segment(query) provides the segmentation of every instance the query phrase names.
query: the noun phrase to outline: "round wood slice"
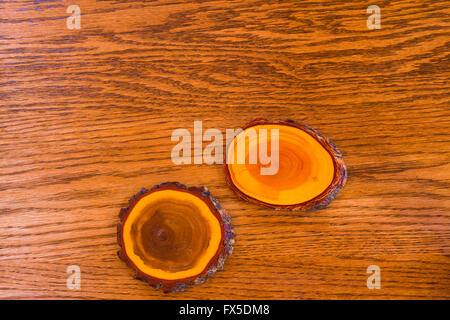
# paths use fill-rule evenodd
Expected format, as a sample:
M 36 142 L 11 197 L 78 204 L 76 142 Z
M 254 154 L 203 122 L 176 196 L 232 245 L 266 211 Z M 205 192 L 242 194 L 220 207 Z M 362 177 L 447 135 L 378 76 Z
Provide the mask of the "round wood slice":
M 154 186 L 151 190 L 143 189 L 129 200 L 129 207 L 121 209 L 118 227 L 118 242 L 121 248 L 118 253 L 119 257 L 131 268 L 136 271 L 135 278 L 148 282 L 153 287 L 169 292 L 182 291 L 185 287 L 203 282 L 217 271 L 222 269 L 226 258 L 232 253 L 234 241 L 234 233 L 230 217 L 221 207 L 219 203 L 210 193 L 206 187 L 193 187 L 189 188 L 176 182 L 169 182 Z

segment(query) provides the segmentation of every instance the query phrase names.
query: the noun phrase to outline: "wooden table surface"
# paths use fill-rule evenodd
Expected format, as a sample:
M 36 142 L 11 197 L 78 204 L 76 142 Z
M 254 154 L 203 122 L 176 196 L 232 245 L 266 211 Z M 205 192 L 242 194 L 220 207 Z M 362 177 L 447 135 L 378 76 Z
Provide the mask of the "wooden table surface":
M 17 299 L 39 298 L 124 299 L 360 299 L 365 298 L 450 299 L 450 62 L 450 10 L 447 1 L 283 1 L 107 1 L 76 0 L 72 1 L 0 1 L 0 298 Z M 221 165 L 174 165 L 171 160 L 171 133 L 178 128 L 193 130 L 193 121 L 202 120 L 204 130 L 237 128 L 258 117 L 301 120 L 334 140 L 342 151 L 349 171 L 348 183 L 328 208 L 312 213 L 273 211 L 239 200 L 226 185 Z M 177 181 L 192 186 L 206 185 L 232 217 L 236 235 L 235 250 L 222 271 L 203 284 L 176 294 L 163 294 L 132 278 L 132 272 L 117 258 L 116 227 L 119 209 L 140 189 L 167 181 Z M 66 28 L 66 8 L 73 3 L 81 7 L 81 30 Z M 366 8 L 373 3 L 381 8 L 381 29 L 368 30 Z M 66 288 L 67 266 L 78 265 L 81 270 L 81 290 Z M 377 264 L 381 271 L 381 289 L 368 290 L 366 268 Z

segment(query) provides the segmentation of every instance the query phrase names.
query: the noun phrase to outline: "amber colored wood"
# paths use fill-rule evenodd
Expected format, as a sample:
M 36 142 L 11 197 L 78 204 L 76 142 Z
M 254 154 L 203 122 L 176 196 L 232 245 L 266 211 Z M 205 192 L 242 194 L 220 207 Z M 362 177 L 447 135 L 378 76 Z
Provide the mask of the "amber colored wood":
M 223 209 L 217 199 L 212 196 L 206 187 L 188 187 L 175 182 L 167 182 L 155 186 L 149 189 L 144 188 L 129 199 L 128 207 L 121 209 L 119 215 L 120 221 L 117 227 L 117 241 L 120 248 L 118 255 L 135 273 L 134 278 L 144 281 L 156 289 L 160 289 L 167 293 L 180 292 L 194 285 L 202 284 L 218 271 L 222 270 L 226 258 L 232 253 L 234 241 L 234 234 L 230 216 Z M 168 191 L 171 195 L 168 199 Z M 200 268 L 196 265 L 201 263 Z
M 0 11 L 0 299 L 52 298 L 117 299 L 232 299 L 401 298 L 450 299 L 450 137 L 450 75 L 449 68 L 450 10 L 447 1 L 282 1 L 99 1 L 77 0 L 82 12 L 81 30 L 66 29 L 67 7 L 73 1 L 1 1 Z M 342 152 L 350 175 L 346 185 L 327 209 L 311 213 L 277 212 L 239 200 L 226 185 L 221 165 L 174 165 L 170 158 L 172 131 L 179 127 L 193 130 L 193 120 L 203 120 L 203 128 L 234 128 L 258 118 L 291 119 L 305 122 L 333 140 Z M 119 210 L 136 191 L 166 181 L 177 181 L 189 185 L 206 185 L 231 215 L 236 234 L 235 251 L 225 264 L 225 269 L 206 282 L 183 293 L 163 294 L 132 278 L 132 272 L 117 256 L 116 228 Z M 71 291 L 66 288 L 66 267 L 79 264 L 82 272 L 81 291 Z M 381 30 L 367 30 L 367 5 L 378 4 L 381 8 Z M 381 290 L 368 290 L 366 268 L 373 263 L 381 268 Z
M 331 140 L 325 137 L 317 131 L 300 122 L 257 119 L 242 127 L 243 131 L 234 138 L 233 142 L 228 143 L 224 158 L 233 160 L 224 160 L 224 171 L 227 183 L 237 196 L 244 200 L 275 209 L 301 211 L 323 209 L 333 200 L 345 184 L 347 177 L 347 171 L 341 153 Z M 279 131 L 279 159 L 275 160 L 271 157 L 270 161 L 279 162 L 277 173 L 271 172 L 262 173 L 260 165 L 239 164 L 237 158 L 239 157 L 238 144 L 239 136 L 246 133 L 249 128 L 255 130 L 255 134 L 259 134 L 257 129 L 258 125 L 266 125 L 267 136 L 272 135 L 267 132 L 277 127 Z M 327 181 L 320 186 L 320 192 L 301 201 L 298 196 L 304 196 L 318 185 L 305 185 L 305 177 L 311 178 L 311 168 L 308 159 L 302 160 L 301 156 L 297 158 L 283 158 L 281 154 L 307 152 L 313 155 L 316 151 L 310 150 L 303 150 L 305 147 L 299 143 L 294 145 L 295 141 L 289 143 L 293 146 L 286 145 L 286 127 L 291 127 L 297 136 L 304 135 L 311 138 L 324 153 L 329 160 L 329 175 L 325 178 L 319 176 L 312 178 L 318 180 L 329 178 L 329 182 Z M 286 189 L 290 189 L 291 199 L 291 204 L 283 204 L 278 192 Z M 309 156 L 317 159 L 318 174 L 327 173 L 327 169 L 320 160 L 320 155 Z M 260 150 L 260 145 L 266 143 L 267 149 L 271 146 L 272 142 L 262 142 L 259 136 L 256 140 L 259 146 L 253 148 L 256 155 Z M 290 151 L 282 150 L 291 147 Z M 283 170 L 283 162 L 287 163 Z M 303 184 L 303 189 L 297 188 Z M 272 129 L 267 129 L 269 124 Z M 267 153 L 273 154 L 271 150 Z

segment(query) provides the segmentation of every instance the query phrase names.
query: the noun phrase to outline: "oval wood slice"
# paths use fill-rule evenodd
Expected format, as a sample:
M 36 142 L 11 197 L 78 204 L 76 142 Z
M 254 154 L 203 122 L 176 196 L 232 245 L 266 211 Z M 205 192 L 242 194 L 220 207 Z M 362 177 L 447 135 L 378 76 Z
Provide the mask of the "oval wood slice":
M 336 196 L 339 191 L 345 184 L 347 177 L 347 171 L 341 153 L 333 142 L 315 130 L 304 124 L 292 121 L 271 121 L 263 119 L 258 119 L 251 122 L 244 127 L 242 132 L 238 133 L 229 144 L 225 156 L 224 167 L 227 184 L 240 198 L 257 204 L 276 209 L 298 210 L 317 209 L 327 206 Z M 266 158 L 261 157 L 261 149 Z M 273 157 L 277 153 L 279 157 Z

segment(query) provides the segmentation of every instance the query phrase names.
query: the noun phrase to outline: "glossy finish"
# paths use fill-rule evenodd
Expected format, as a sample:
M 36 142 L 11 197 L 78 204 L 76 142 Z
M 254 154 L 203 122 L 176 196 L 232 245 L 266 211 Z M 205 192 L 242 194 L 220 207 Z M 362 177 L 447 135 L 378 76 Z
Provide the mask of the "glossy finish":
M 189 188 L 178 183 L 164 183 L 154 187 L 150 190 L 143 189 L 130 199 L 129 207 L 121 210 L 118 228 L 118 241 L 121 248 L 118 254 L 120 258 L 136 271 L 136 277 L 147 282 L 154 287 L 173 292 L 183 290 L 186 286 L 202 282 L 209 276 L 222 268 L 225 260 L 231 253 L 234 240 L 234 234 L 229 217 L 205 187 L 199 188 Z
M 239 1 L 109 0 L 103 1 L 81 0 L 64 1 L 0 1 L 0 78 L 0 299 L 355 299 L 450 299 L 450 177 L 448 40 L 450 28 L 448 0 L 394 1 L 341 1 L 329 0 Z M 327 209 L 302 213 L 286 211 L 279 212 L 238 199 L 224 182 L 223 168 L 218 165 L 174 165 L 171 159 L 171 133 L 178 128 L 192 129 L 194 121 L 203 120 L 203 130 L 237 128 L 256 118 L 297 119 L 331 137 L 343 153 L 350 180 Z M 117 209 L 126 205 L 128 198 L 143 186 L 151 186 L 162 181 L 177 181 L 189 185 L 206 185 L 231 214 L 237 237 L 236 247 L 224 270 L 201 285 L 173 295 L 150 289 L 146 283 L 130 280 L 134 273 L 117 258 Z M 81 30 L 66 30 L 67 5 L 78 4 L 82 11 Z M 366 9 L 370 3 L 381 6 L 381 30 L 368 30 Z M 81 266 L 81 290 L 66 289 L 67 267 L 74 264 Z M 381 268 L 381 290 L 368 290 L 366 268 L 374 263 Z
M 333 142 L 305 124 L 297 123 L 293 121 L 274 121 L 258 119 L 246 125 L 243 129 L 227 147 L 226 162 L 224 166 L 227 182 L 232 190 L 240 197 L 255 203 L 278 209 L 301 210 L 322 208 L 329 204 L 345 184 L 347 177 L 346 168 L 341 153 Z M 271 164 L 261 164 L 259 150 L 264 144 L 271 154 L 271 139 L 273 130 L 277 130 L 279 160 L 276 173 L 271 175 L 263 174 L 261 169 Z M 256 163 L 251 165 L 250 160 L 252 151 L 258 155 Z M 245 163 L 238 161 L 239 152 L 246 152 Z M 244 140 L 247 140 L 244 148 Z

